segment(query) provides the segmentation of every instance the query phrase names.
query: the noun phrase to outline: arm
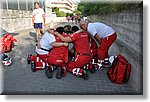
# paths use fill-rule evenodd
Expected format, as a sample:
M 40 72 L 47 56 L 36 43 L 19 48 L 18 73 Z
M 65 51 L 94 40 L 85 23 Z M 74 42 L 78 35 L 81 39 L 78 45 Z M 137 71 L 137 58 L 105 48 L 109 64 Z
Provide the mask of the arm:
M 84 30 L 80 29 L 78 31 L 74 32 L 74 34 L 77 33 L 86 32 Z
M 32 25 L 34 25 L 35 15 L 33 15 L 32 18 Z
M 96 33 L 94 37 L 98 43 L 101 44 L 102 40 L 102 38 L 100 38 Z
M 58 42 L 55 42 L 51 43 L 51 46 L 54 47 L 67 46 L 68 46 L 68 43 Z
M 72 42 L 72 39 L 69 37 L 63 37 L 61 34 L 55 33 L 62 41 L 67 42 Z

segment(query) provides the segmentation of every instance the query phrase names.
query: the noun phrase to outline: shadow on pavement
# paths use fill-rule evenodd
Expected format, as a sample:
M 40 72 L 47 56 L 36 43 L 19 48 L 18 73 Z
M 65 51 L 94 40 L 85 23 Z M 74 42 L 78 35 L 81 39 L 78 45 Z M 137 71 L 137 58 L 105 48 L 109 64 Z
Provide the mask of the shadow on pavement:
M 29 32 L 29 37 L 35 39 L 36 39 L 36 33 L 34 32 Z
M 1 36 L 5 36 L 4 35 L 10 33 L 8 31 L 7 31 L 2 28 L 0 28 L 0 30 Z M 11 33 L 9 34 L 12 34 L 14 36 L 18 35 L 20 33 Z

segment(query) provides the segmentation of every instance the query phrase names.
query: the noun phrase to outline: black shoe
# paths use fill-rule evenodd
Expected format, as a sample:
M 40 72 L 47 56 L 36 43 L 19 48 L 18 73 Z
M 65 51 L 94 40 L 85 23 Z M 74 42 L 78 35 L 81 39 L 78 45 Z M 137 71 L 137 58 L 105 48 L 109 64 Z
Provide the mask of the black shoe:
M 89 71 L 93 74 L 96 72 L 95 65 L 92 65 L 92 69 Z
M 109 68 L 111 65 L 110 61 L 109 63 L 109 58 L 105 58 L 103 63 L 102 64 L 105 68 Z
M 35 63 L 33 60 L 31 63 L 31 68 L 32 72 L 36 72 L 36 68 Z
M 48 78 L 52 78 L 52 72 L 48 67 L 47 65 L 45 68 L 45 73 L 47 77 Z
M 35 41 L 36 42 L 38 42 L 37 38 Z
M 57 79 L 61 79 L 62 75 L 62 71 L 60 66 L 59 68 L 58 66 L 56 76 Z
M 83 79 L 88 80 L 89 78 L 89 77 L 86 71 L 84 70 L 83 69 L 82 75 Z
M 33 54 L 28 54 L 27 59 L 27 63 L 30 64 L 31 62 L 30 58 L 32 55 Z
M 106 62 L 102 63 L 102 64 L 104 68 L 109 68 L 111 65 L 111 63 L 109 62 Z

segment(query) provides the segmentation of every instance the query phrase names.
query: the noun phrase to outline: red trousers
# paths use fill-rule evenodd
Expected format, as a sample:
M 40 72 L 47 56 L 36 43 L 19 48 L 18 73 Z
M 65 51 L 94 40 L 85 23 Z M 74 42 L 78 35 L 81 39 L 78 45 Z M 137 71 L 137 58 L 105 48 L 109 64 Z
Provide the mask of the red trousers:
M 47 60 L 47 54 L 43 55 L 37 54 L 37 56 L 32 55 L 30 58 L 30 60 L 35 62 L 36 68 L 36 70 L 40 70 L 44 69 L 46 64 L 47 64 L 48 67 Z
M 69 62 L 68 65 L 68 71 L 74 75 L 79 76 L 79 77 L 83 75 L 82 74 L 83 68 L 82 67 L 87 64 L 91 61 L 91 56 L 79 55 L 77 55 L 74 60 L 74 61 Z
M 116 31 L 115 33 L 103 39 L 101 44 L 99 48 L 98 49 L 98 53 L 97 51 L 98 56 L 98 60 L 104 60 L 107 56 L 108 58 L 108 51 L 110 47 L 116 39 L 117 37 Z
M 65 58 L 58 56 L 48 56 L 48 59 L 47 60 L 49 65 L 54 65 L 60 67 L 65 67 L 66 65 Z
M 62 76 L 66 76 L 66 64 L 67 66 L 66 62 L 67 63 L 64 56 L 48 56 L 48 59 L 47 60 L 48 64 L 50 67 L 49 66 L 50 70 L 54 71 L 52 70 L 54 70 L 53 67 L 50 66 L 54 65 L 58 67 L 62 67 L 60 68 L 62 69 L 64 73 L 63 72 Z M 67 55 L 67 57 L 68 57 L 68 56 Z

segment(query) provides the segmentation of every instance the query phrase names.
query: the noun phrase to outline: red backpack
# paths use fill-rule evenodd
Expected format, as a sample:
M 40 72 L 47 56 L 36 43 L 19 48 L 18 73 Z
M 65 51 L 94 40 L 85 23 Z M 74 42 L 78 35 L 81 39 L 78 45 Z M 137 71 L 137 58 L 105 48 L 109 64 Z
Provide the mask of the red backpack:
M 6 53 L 4 52 L 9 52 L 13 49 L 11 48 L 14 48 L 14 42 L 16 42 L 18 41 L 14 38 L 13 37 L 11 34 L 7 34 L 5 35 L 1 38 L 0 39 L 0 52 Z
M 129 64 L 125 57 L 121 55 L 118 55 L 113 62 L 111 67 L 110 68 L 107 73 L 110 80 L 115 83 L 117 84 L 121 84 L 127 82 L 128 82 L 130 75 L 131 68 L 131 64 Z

